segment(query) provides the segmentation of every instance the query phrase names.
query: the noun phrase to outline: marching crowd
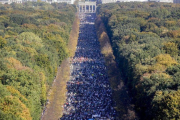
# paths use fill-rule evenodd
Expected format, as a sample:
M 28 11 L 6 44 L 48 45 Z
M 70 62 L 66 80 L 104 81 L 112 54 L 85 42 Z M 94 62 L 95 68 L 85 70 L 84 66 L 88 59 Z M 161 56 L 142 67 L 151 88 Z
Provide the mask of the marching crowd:
M 112 93 L 108 79 L 108 77 L 106 71 L 105 62 L 103 58 L 103 56 L 100 51 L 100 46 L 96 35 L 94 23 L 95 21 L 95 17 L 96 17 L 94 13 L 84 14 L 86 13 L 82 13 L 79 15 L 80 19 L 80 29 L 78 43 L 75 55 L 71 61 L 72 61 L 71 70 L 71 78 L 67 83 L 66 103 L 62 106 L 64 108 L 63 112 L 63 116 L 59 119 L 62 120 L 115 120 L 116 118 L 116 112 L 114 108 L 113 109 Z

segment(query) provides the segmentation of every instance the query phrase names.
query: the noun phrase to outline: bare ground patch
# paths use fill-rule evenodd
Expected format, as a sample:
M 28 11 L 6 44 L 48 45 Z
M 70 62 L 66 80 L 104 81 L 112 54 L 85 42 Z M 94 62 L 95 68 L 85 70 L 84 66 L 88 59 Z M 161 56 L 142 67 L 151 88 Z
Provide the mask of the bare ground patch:
M 65 102 L 66 96 L 65 98 L 66 90 L 66 83 L 69 79 L 69 73 L 70 75 L 69 71 L 70 71 L 69 65 L 69 61 L 67 59 L 62 62 L 61 67 L 58 68 L 58 70 L 55 82 L 54 81 L 53 86 L 50 93 L 51 93 L 48 98 L 50 103 L 48 104 L 45 112 L 42 118 L 42 120 L 56 120 L 62 116 L 62 112 L 63 110 L 62 106 Z

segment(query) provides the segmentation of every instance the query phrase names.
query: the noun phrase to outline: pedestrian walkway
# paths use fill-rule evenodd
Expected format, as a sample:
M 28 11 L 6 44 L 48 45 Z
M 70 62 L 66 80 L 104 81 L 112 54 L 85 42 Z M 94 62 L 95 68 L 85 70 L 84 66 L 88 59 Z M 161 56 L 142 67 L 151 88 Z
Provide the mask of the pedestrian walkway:
M 94 13 L 84 14 L 86 13 L 80 13 L 79 18 L 80 16 L 80 30 L 77 48 L 75 54 L 75 55 L 71 61 L 72 61 L 71 68 L 71 78 L 67 83 L 66 103 L 62 106 L 64 108 L 63 115 L 60 119 L 61 120 L 115 120 L 116 112 L 113 107 L 112 94 L 108 79 L 105 63 L 103 56 L 100 51 L 100 47 L 96 34 L 95 25 L 94 27 L 95 17 L 96 17 Z

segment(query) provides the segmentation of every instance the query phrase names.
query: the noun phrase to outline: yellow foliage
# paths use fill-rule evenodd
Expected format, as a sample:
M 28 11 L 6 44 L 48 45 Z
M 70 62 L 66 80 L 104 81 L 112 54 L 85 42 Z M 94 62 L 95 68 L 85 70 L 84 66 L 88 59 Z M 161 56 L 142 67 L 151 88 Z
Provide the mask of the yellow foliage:
M 112 15 L 109 19 L 109 25 L 112 26 L 113 25 L 114 26 L 117 22 L 118 24 L 118 21 L 116 15 Z
M 31 56 L 37 55 L 37 51 L 33 48 L 31 47 L 27 47 L 23 46 L 20 44 L 16 44 L 16 48 L 21 49 L 19 50 L 24 51 Z M 12 51 L 12 50 L 11 49 L 11 51 Z
M 154 64 L 156 65 L 149 66 L 148 69 L 149 72 L 161 72 L 165 70 L 166 68 L 164 65 L 160 64 Z
M 110 43 L 109 37 L 106 32 L 106 30 L 103 23 L 102 23 L 100 18 L 99 17 L 96 21 L 96 28 L 98 28 L 98 33 L 97 33 L 99 40 L 101 48 L 101 52 L 106 58 L 108 56 L 113 58 L 114 60 L 114 55 L 111 53 L 113 53 Z
M 55 69 L 55 73 L 57 73 L 57 66 Z
M 153 72 L 158 73 L 160 73 L 166 70 L 167 68 L 167 67 L 178 64 L 176 60 L 175 60 L 168 54 L 161 54 L 155 57 L 156 63 L 157 64 L 152 65 L 148 65 L 144 66 L 144 65 L 137 64 L 135 70 L 137 75 L 138 74 L 145 73 L 145 75 L 146 77 L 146 74 L 151 73 L 155 73 Z M 148 76 L 149 78 L 149 75 Z
M 17 70 L 30 70 L 31 72 L 31 69 L 29 67 L 23 66 L 21 62 L 18 60 L 12 57 L 6 58 L 7 62 L 8 60 L 7 67 L 9 68 L 13 68 Z
M 41 81 L 43 81 L 44 83 L 45 79 L 45 76 L 43 72 L 41 72 L 39 73 Z
M 26 120 L 32 120 L 32 117 L 31 117 L 29 109 L 27 108 L 25 104 L 22 103 L 21 105 L 23 109 L 24 110 L 20 113 L 20 117 L 21 115 L 23 119 L 24 118 Z
M 46 90 L 46 84 L 44 84 L 46 83 L 42 84 L 42 88 L 41 95 L 42 104 L 45 104 L 46 100 L 46 92 L 47 88 Z
M 166 21 L 165 24 L 168 28 L 169 27 L 176 25 L 176 21 Z
M 160 21 L 160 19 L 155 17 L 150 17 L 148 20 L 148 22 L 151 22 Z
M 159 109 L 158 114 L 160 115 L 159 118 L 163 118 L 163 117 L 170 120 L 170 119 L 174 120 L 176 120 L 171 118 L 177 118 L 175 117 L 179 116 L 180 112 L 180 108 L 179 110 L 180 104 L 180 90 L 176 90 L 178 91 L 173 91 L 167 94 L 163 94 L 162 91 L 158 91 L 155 93 L 154 102 L 155 100 L 157 104 L 152 105 L 154 106 L 158 106 Z
M 176 60 L 175 60 L 168 54 L 161 54 L 155 57 L 155 58 L 157 62 L 156 64 L 158 64 L 163 65 L 167 67 L 178 64 Z
M 172 31 L 171 31 L 167 33 L 168 37 L 176 38 L 180 37 L 180 30 L 174 30 Z
M 48 29 L 55 31 L 56 31 L 60 28 L 56 25 L 54 24 L 49 24 L 48 27 Z
M 33 24 L 28 24 L 26 23 L 22 25 L 23 27 L 31 29 L 37 29 L 37 26 Z
M 164 47 L 163 48 L 167 54 L 169 54 L 173 56 L 178 55 L 178 50 L 179 52 L 178 47 L 178 45 L 176 43 L 170 42 L 166 42 L 165 44 L 164 42 Z
M 164 93 L 160 90 L 158 90 L 157 92 L 156 90 L 155 96 L 160 96 Z
M 21 102 L 17 97 L 11 96 L 7 96 L 2 100 L 4 101 L 0 103 L 0 109 L 4 111 L 3 112 L 7 113 L 8 114 L 12 114 L 17 117 L 19 117 L 23 120 L 32 120 L 32 117 L 31 117 L 29 109 L 26 107 L 26 105 Z
M 13 55 L 16 55 L 16 52 L 15 51 L 11 51 L 12 56 Z
M 14 32 L 10 30 L 8 30 L 8 35 L 12 35 L 11 36 L 15 35 L 15 36 L 19 33 Z
M 6 38 L 3 38 L 1 35 L 0 38 L 0 48 L 3 48 L 7 43 L 8 42 L 4 39 Z
M 128 19 L 128 17 L 126 16 L 119 16 L 117 17 L 118 21 L 122 21 Z
M 6 39 L 7 38 L 11 38 L 11 35 L 7 35 L 7 34 L 3 37 Z
M 166 27 L 162 26 L 160 28 L 162 31 L 161 35 L 162 34 L 164 34 L 168 32 L 169 31 Z
M 46 87 L 45 76 L 43 72 L 40 72 L 39 75 L 40 75 L 41 85 L 41 96 L 42 104 L 45 104 L 46 98 L 46 91 L 47 91 Z
M 108 55 L 112 53 L 112 49 L 108 41 L 109 39 L 108 35 L 106 34 L 108 33 L 102 32 L 99 39 L 101 46 L 103 46 L 101 49 L 101 53 L 105 55 Z
M 142 31 L 144 32 L 139 32 L 139 34 L 147 34 L 153 36 L 157 36 L 157 34 L 152 32 L 146 32 Z
M 142 75 L 140 74 L 144 73 L 148 71 L 148 67 L 150 66 L 146 65 L 136 64 L 135 67 L 135 71 L 137 75 Z
M 31 55 L 29 56 L 32 56 L 37 55 L 37 51 L 33 48 L 29 47 L 24 47 L 24 49 L 23 50 L 27 53 Z
M 6 20 L 7 20 L 6 16 L 1 15 L 0 18 L 0 22 Z
M 8 60 L 9 64 L 8 65 L 7 64 L 8 68 L 13 68 L 17 69 L 22 67 L 22 65 L 20 61 L 12 57 L 8 58 L 5 58 Z
M 164 73 L 158 73 L 159 78 L 166 79 L 168 79 L 172 77 L 168 74 Z M 156 73 L 155 72 L 155 74 L 156 74 Z
M 27 101 L 27 99 L 17 90 L 12 86 L 6 86 L 7 90 L 13 95 L 15 95 L 22 98 L 23 100 Z

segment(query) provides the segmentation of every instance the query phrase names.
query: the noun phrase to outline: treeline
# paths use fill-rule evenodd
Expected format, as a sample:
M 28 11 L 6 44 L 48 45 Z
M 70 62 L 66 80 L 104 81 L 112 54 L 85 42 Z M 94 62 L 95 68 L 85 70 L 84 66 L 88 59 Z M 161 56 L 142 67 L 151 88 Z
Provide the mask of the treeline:
M 159 120 L 180 119 L 180 54 L 180 5 L 175 4 L 155 3 L 117 3 L 115 4 L 109 4 L 101 5 L 98 9 L 98 14 L 102 19 L 105 25 L 108 32 L 115 57 L 118 64 L 125 78 L 125 82 L 129 88 L 133 97 L 132 101 L 135 103 L 136 110 L 140 113 L 142 119 L 150 120 L 154 119 Z
M 98 39 L 100 43 L 101 53 L 103 54 L 107 68 L 108 78 L 110 82 L 111 88 L 112 89 L 113 101 L 115 101 L 116 104 L 114 106 L 116 110 L 117 114 L 116 119 L 119 120 L 133 120 L 137 119 L 137 117 L 132 106 L 130 104 L 129 97 L 127 94 L 127 87 L 125 86 L 121 76 L 121 72 L 119 69 L 115 60 L 115 56 L 114 56 L 110 41 L 105 27 L 104 24 L 99 16 L 96 18 L 95 25 Z M 122 99 L 119 99 L 120 98 Z
M 49 4 L 42 2 L 26 2 L 28 3 L 18 4 L 14 3 L 10 5 L 6 4 L 4 5 L 0 5 L 0 72 L 0 120 L 39 120 L 41 115 L 41 111 L 46 102 L 46 97 L 47 91 L 51 85 L 54 77 L 57 71 L 57 67 L 60 65 L 63 60 L 69 56 L 68 44 L 69 36 L 75 16 L 76 8 L 74 5 L 62 4 L 57 4 L 55 3 Z

